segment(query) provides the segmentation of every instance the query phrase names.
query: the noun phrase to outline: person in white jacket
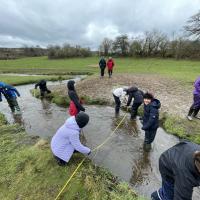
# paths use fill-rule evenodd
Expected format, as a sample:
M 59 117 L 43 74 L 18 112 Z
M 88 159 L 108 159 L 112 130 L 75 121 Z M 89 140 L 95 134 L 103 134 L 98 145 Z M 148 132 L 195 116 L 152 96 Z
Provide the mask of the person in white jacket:
M 81 144 L 79 136 L 80 136 L 80 132 L 82 127 L 86 126 L 89 120 L 89 116 L 85 113 L 84 112 L 80 112 L 75 116 L 77 117 L 73 116 L 67 119 L 65 123 L 58 129 L 56 133 L 53 137 L 51 141 L 51 149 L 54 156 L 58 164 L 62 166 L 67 164 L 69 161 L 74 152 L 77 151 L 84 154 L 89 155 L 91 151 L 90 148 L 87 147 Z
M 118 114 L 119 114 L 119 112 L 121 104 L 121 100 L 124 100 L 125 98 L 127 88 L 123 87 L 125 88 L 118 88 L 113 90 L 113 95 L 115 102 L 115 113 Z

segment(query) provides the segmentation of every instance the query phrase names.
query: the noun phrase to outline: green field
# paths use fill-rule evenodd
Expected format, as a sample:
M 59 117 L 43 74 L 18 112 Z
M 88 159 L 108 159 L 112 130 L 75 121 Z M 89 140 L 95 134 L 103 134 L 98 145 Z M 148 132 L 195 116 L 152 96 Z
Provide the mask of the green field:
M 72 72 L 77 73 L 85 73 L 87 72 L 96 73 L 99 71 L 98 66 L 99 57 L 82 58 L 62 59 L 50 60 L 46 57 L 36 57 L 32 58 L 26 58 L 14 60 L 0 60 L 0 73 L 6 72 L 42 74 L 64 74 Z M 162 59 L 148 58 L 144 59 L 128 58 L 115 58 L 116 65 L 114 71 L 119 73 L 123 72 L 132 73 L 148 73 L 159 74 L 178 79 L 184 80 L 187 82 L 193 82 L 200 73 L 200 61 L 179 60 L 167 59 Z

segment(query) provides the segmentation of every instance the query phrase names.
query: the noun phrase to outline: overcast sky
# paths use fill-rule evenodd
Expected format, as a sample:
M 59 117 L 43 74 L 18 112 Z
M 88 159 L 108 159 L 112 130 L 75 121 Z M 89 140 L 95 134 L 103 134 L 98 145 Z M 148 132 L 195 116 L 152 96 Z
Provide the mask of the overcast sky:
M 21 47 L 24 45 L 39 45 L 44 47 L 50 44 L 61 44 L 66 43 L 75 44 L 79 44 L 83 46 L 87 46 L 93 49 L 97 48 L 104 37 L 108 37 L 112 39 L 121 34 L 126 34 L 133 36 L 143 33 L 145 31 L 153 29 L 158 29 L 170 35 L 174 32 L 179 33 L 189 17 L 197 13 L 200 9 L 200 0 L 0 0 L 0 47 Z

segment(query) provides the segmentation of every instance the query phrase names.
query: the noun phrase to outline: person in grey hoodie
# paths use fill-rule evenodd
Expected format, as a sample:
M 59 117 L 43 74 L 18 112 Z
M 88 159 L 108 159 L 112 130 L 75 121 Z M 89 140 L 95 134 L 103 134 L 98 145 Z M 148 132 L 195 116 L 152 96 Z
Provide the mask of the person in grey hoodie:
M 65 123 L 58 129 L 56 133 L 53 137 L 51 141 L 51 149 L 54 156 L 60 166 L 66 165 L 69 161 L 73 153 L 77 151 L 86 155 L 89 155 L 91 151 L 90 148 L 87 147 L 81 144 L 79 137 L 80 135 L 81 129 L 86 126 L 89 121 L 89 117 L 86 113 L 82 112 L 80 112 L 75 116 L 73 116 L 67 119 Z

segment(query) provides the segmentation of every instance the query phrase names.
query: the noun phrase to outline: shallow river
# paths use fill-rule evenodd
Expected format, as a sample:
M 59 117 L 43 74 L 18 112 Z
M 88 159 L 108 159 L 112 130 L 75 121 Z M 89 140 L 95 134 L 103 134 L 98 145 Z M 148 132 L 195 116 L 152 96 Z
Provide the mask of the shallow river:
M 141 129 L 141 125 L 139 121 L 129 121 L 129 115 L 127 115 L 123 124 L 112 137 L 95 155 L 90 155 L 93 162 L 108 169 L 122 180 L 129 182 L 137 191 L 140 195 L 144 195 L 148 199 L 151 193 L 160 187 L 161 181 L 158 166 L 158 159 L 161 153 L 178 142 L 179 140 L 175 137 L 166 133 L 163 129 L 159 128 L 151 152 L 147 153 L 143 151 L 143 145 L 144 133 Z M 34 98 L 29 91 L 34 88 L 34 85 L 19 86 L 17 88 L 21 95 L 21 97 L 17 99 L 22 110 L 22 117 L 21 122 L 29 134 L 34 135 L 38 135 L 43 138 L 51 138 L 58 128 L 62 125 L 69 115 L 66 108 L 62 108 L 50 103 L 47 101 Z M 126 113 L 122 112 L 118 118 L 115 117 L 113 108 L 104 106 L 86 106 L 86 111 L 90 116 L 90 122 L 84 129 L 84 135 L 86 139 L 86 143 L 90 148 L 94 148 L 105 140 L 115 128 L 124 115 Z M 9 121 L 12 123 L 15 121 L 20 121 L 19 119 L 14 119 L 8 107 L 6 100 L 5 99 L 0 104 L 0 112 L 4 113 Z M 200 190 L 197 188 L 193 195 L 193 200 L 200 200 Z M 58 82 L 48 82 L 48 85 L 59 84 Z

